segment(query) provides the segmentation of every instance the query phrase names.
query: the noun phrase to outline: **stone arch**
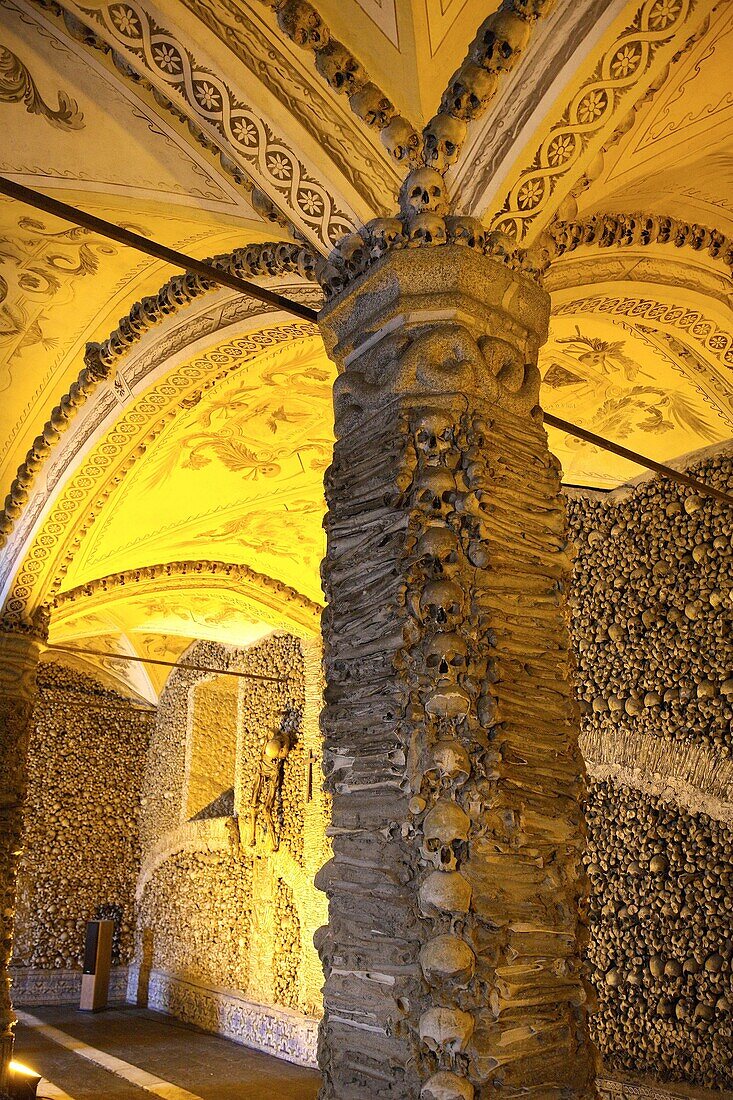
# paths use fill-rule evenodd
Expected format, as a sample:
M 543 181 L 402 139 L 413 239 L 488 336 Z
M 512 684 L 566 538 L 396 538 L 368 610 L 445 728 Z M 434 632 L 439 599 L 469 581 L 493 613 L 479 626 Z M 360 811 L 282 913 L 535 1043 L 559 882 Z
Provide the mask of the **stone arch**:
M 261 350 L 291 341 L 319 339 L 317 327 L 308 322 L 293 321 L 288 315 L 229 292 L 217 292 L 210 301 L 194 301 L 172 310 L 161 309 L 154 315 L 153 328 L 140 339 L 124 342 L 114 332 L 104 353 L 118 371 L 102 384 L 95 398 L 74 418 L 68 433 L 58 441 L 51 475 L 44 484 L 30 485 L 22 515 L 10 539 L 0 580 L 5 595 L 7 613 L 25 615 L 28 607 L 48 598 L 40 582 L 53 584 L 54 556 L 60 552 L 58 537 L 47 530 L 60 522 L 53 509 L 58 510 L 65 526 L 95 481 L 95 497 L 112 468 L 120 478 L 147 446 L 137 429 L 125 428 L 121 415 L 138 420 L 138 406 L 149 423 L 156 415 L 158 432 L 176 415 L 176 408 L 165 409 L 171 403 L 165 378 L 176 371 L 183 396 L 204 392 L 234 369 L 255 360 Z M 230 338 L 234 327 L 248 334 L 241 339 L 236 358 L 222 368 L 213 359 L 204 369 L 188 370 L 186 360 L 206 348 L 216 347 L 222 331 Z M 86 459 L 86 489 L 74 489 L 76 504 L 63 505 L 63 496 Z M 94 447 L 106 438 L 107 457 L 94 473 Z M 285 289 L 297 292 L 298 276 Z M 23 576 L 23 560 L 31 567 Z M 161 293 L 167 292 L 173 283 L 169 280 Z M 58 588 L 64 570 L 54 580 Z M 162 396 L 156 398 L 155 379 Z M 125 375 L 118 369 L 124 361 Z M 100 355 L 99 348 L 89 354 Z M 196 374 L 199 380 L 191 387 Z

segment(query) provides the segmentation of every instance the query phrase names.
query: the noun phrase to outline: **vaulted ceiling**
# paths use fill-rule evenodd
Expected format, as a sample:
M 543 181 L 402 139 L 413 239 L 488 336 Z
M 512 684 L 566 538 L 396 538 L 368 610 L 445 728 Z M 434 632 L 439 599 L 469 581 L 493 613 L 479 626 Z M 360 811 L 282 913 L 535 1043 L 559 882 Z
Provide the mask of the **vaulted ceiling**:
M 13 523 L 0 572 L 6 611 L 21 615 L 56 597 L 51 639 L 108 652 L 127 653 L 174 660 L 193 636 L 243 643 L 274 627 L 312 630 L 320 594 L 322 479 L 331 445 L 333 372 L 316 327 L 222 289 L 174 309 L 126 351 L 57 441 Z M 405 168 L 389 153 L 389 137 L 354 98 L 336 91 L 322 55 L 301 47 L 294 25 L 258 0 L 1 1 L 0 8 L 0 81 L 1 173 L 200 258 L 265 240 L 304 240 L 325 256 L 337 239 L 374 216 L 390 215 Z M 561 0 L 535 26 L 518 64 L 503 79 L 487 111 L 473 122 L 448 179 L 457 208 L 532 245 L 554 226 L 620 214 L 675 218 L 732 236 L 733 88 L 729 69 L 733 8 L 707 0 Z M 731 437 L 733 348 L 730 268 L 688 238 L 686 243 L 575 243 L 553 262 L 546 280 L 553 302 L 550 338 L 541 354 L 544 406 L 550 411 L 662 461 Z M 30 445 L 83 368 L 86 345 L 105 340 L 137 300 L 156 293 L 173 272 L 163 264 L 8 200 L 0 203 L 0 492 L 5 495 Z M 323 24 L 370 78 L 377 99 L 419 131 L 429 122 L 487 11 L 478 0 L 314 0 Z M 638 474 L 638 468 L 552 429 L 549 434 L 569 484 L 608 488 Z M 137 693 L 154 699 L 163 666 L 122 674 Z M 278 289 L 318 307 L 319 291 L 294 275 L 276 279 Z M 223 564 L 240 570 L 232 584 L 219 584 Z M 185 563 L 204 562 L 196 577 Z

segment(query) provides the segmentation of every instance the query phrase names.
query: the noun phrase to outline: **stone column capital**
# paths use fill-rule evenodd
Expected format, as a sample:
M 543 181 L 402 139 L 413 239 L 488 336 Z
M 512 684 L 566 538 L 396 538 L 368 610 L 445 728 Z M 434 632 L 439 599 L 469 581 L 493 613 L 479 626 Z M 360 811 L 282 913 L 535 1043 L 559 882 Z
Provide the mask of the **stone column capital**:
M 6 613 L 0 613 L 0 640 L 4 641 L 11 638 L 22 639 L 41 645 L 45 643 L 48 639 L 50 620 L 50 610 L 45 604 L 36 609 L 30 617 L 20 619 Z
M 550 308 L 549 295 L 526 275 L 484 254 L 458 246 L 449 245 L 438 248 L 407 249 L 389 253 L 324 308 L 319 320 L 327 350 L 340 369 L 334 392 L 337 435 L 355 427 L 360 420 L 397 398 L 453 393 L 495 404 L 506 410 L 539 418 L 539 374 L 536 363 L 539 349 L 547 336 Z

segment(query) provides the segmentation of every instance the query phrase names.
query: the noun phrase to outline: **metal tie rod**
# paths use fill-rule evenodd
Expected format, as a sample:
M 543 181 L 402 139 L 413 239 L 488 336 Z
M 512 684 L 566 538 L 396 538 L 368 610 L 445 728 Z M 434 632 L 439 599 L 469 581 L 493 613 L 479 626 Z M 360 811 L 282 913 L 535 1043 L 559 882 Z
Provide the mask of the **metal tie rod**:
M 145 658 L 136 655 L 116 654 L 89 648 L 66 646 L 58 644 L 46 644 L 44 648 L 51 651 L 63 652 L 80 656 L 90 656 L 103 657 L 108 659 L 176 668 L 187 671 L 193 671 L 238 677 L 239 678 L 274 683 L 290 682 L 291 677 L 273 677 L 265 675 L 249 673 L 231 669 L 220 669 L 194 663 L 185 663 L 161 659 Z
M 0 176 L 0 193 L 50 214 L 63 220 L 71 222 L 145 254 L 229 288 L 291 313 L 307 321 L 317 322 L 318 314 L 313 309 L 207 263 L 174 250 L 98 217 Z
M 583 440 L 589 442 L 630 461 L 661 474 L 666 477 L 694 490 L 701 495 L 706 495 L 729 505 L 733 505 L 733 496 L 728 494 L 693 477 L 610 441 L 589 431 L 546 412 L 542 415 L 545 423 Z

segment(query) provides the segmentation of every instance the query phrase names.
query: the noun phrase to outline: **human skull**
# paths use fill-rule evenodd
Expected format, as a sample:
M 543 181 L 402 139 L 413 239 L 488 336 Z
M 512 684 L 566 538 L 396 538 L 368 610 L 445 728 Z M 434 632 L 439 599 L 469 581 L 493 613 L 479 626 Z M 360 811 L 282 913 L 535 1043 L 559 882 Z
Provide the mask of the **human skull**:
M 686 244 L 690 235 L 690 227 L 688 223 L 678 221 L 675 225 L 672 242 L 675 246 L 680 247 Z
M 262 246 L 260 265 L 268 275 L 272 277 L 279 274 L 278 256 L 277 251 L 278 246 L 274 244 Z
M 622 215 L 619 220 L 620 222 L 619 232 L 617 238 L 618 242 L 623 245 L 629 245 L 633 243 L 637 225 L 637 219 L 632 215 Z
M 721 253 L 726 243 L 726 236 L 718 230 L 714 229 L 710 231 L 710 241 L 708 247 L 708 252 L 713 258 L 717 258 Z
M 366 257 L 366 247 L 364 239 L 359 233 L 355 232 L 348 235 L 340 241 L 337 250 L 338 261 L 342 264 L 350 275 L 356 275 L 361 271 Z
M 373 82 L 369 82 L 349 98 L 351 110 L 371 128 L 379 130 L 383 130 L 395 115 L 396 109 L 389 99 Z
M 499 230 L 494 230 L 487 235 L 485 249 L 486 254 L 494 257 L 506 263 L 515 259 L 517 252 L 517 248 L 516 241 L 506 233 Z
M 428 245 L 438 245 L 445 244 L 447 240 L 445 220 L 439 216 L 428 212 L 416 216 L 410 220 L 408 247 L 418 247 Z
M 451 529 L 443 525 L 431 525 L 423 532 L 418 541 L 416 548 L 417 560 L 424 564 L 434 575 L 441 575 L 452 576 L 459 568 L 461 561 L 461 548 L 457 537 Z
M 480 28 L 473 51 L 473 59 L 483 68 L 490 72 L 505 72 L 511 69 L 529 41 L 530 27 L 526 21 L 511 11 L 499 10 L 491 15 Z
M 465 594 L 462 588 L 455 582 L 443 579 L 429 581 L 425 586 L 420 598 L 420 609 L 423 622 L 431 622 L 436 625 L 452 627 L 458 624 L 462 619 L 465 601 Z
M 688 243 L 694 250 L 701 250 L 708 247 L 711 237 L 711 231 L 698 223 L 693 223 L 690 228 L 690 235 L 688 239 Z
M 325 48 L 319 49 L 316 55 L 316 67 L 318 71 L 336 92 L 352 95 L 368 83 L 368 77 L 365 69 L 343 44 L 335 40 L 331 40 Z
M 441 100 L 441 105 L 444 110 L 458 119 L 469 120 L 479 117 L 487 108 L 498 87 L 498 77 L 496 73 L 488 71 L 469 59 L 457 70 Z
M 445 465 L 449 452 L 454 448 L 454 438 L 455 426 L 453 416 L 440 410 L 426 410 L 418 416 L 415 427 L 415 443 L 418 451 L 427 466 L 438 466 Z
M 434 1007 L 425 1012 L 420 1019 L 419 1028 L 420 1039 L 430 1050 L 436 1053 L 456 1054 L 466 1049 L 474 1030 L 474 1018 L 468 1013 L 460 1009 Z
M 426 166 L 413 170 L 402 185 L 400 196 L 400 205 L 403 213 L 412 216 L 428 212 L 442 216 L 446 214 L 448 209 L 447 198 L 443 179 L 439 172 Z
M 438 773 L 443 785 L 462 786 L 468 780 L 471 770 L 470 756 L 464 746 L 458 741 L 454 739 L 445 739 L 437 742 L 432 749 L 432 761 L 433 767 Z
M 375 260 L 380 258 L 393 248 L 401 247 L 404 243 L 403 223 L 397 218 L 376 218 L 367 223 L 365 227 L 370 257 Z
M 425 651 L 425 662 L 427 670 L 436 682 L 456 683 L 460 677 L 466 673 L 468 662 L 468 645 L 461 636 L 454 632 L 440 632 L 430 638 Z
M 455 935 L 447 934 L 439 936 L 425 944 L 420 953 L 420 962 L 424 975 L 429 982 L 439 983 L 446 980 L 450 980 L 461 986 L 467 985 L 475 973 L 476 956 L 466 941 Z
M 475 1092 L 473 1084 L 467 1080 L 449 1071 L 441 1070 L 432 1076 L 421 1089 L 420 1100 L 474 1100 Z
M 471 823 L 470 819 L 458 804 L 452 801 L 441 800 L 429 811 L 423 823 L 422 857 L 441 871 L 456 871 L 461 845 L 467 841 Z
M 457 488 L 454 476 L 451 471 L 444 467 L 431 467 L 422 470 L 415 482 L 413 492 L 415 502 L 431 517 L 440 517 L 444 518 L 454 510 L 454 505 Z
M 302 248 L 298 251 L 296 263 L 297 272 L 300 277 L 309 281 L 313 281 L 317 279 L 317 271 L 321 257 L 309 248 Z
M 459 916 L 468 912 L 471 903 L 472 889 L 468 881 L 457 871 L 446 871 L 434 870 L 421 884 L 418 895 L 421 912 L 428 917 L 438 913 Z
M 660 243 L 669 243 L 674 229 L 674 224 L 673 219 L 666 217 L 660 217 L 658 227 L 656 240 Z
M 546 8 L 550 6 L 553 0 L 513 0 L 512 5 L 513 9 L 524 18 L 534 21 L 541 16 Z
M 445 719 L 463 718 L 469 713 L 471 706 L 471 699 L 465 689 L 457 683 L 445 680 L 437 683 L 431 692 L 425 704 L 426 713 Z
M 411 123 L 401 115 L 394 116 L 387 126 L 381 131 L 380 138 L 392 158 L 400 162 L 414 159 L 420 147 L 420 136 Z
M 486 241 L 487 231 L 479 220 L 468 216 L 450 216 L 445 219 L 449 242 L 458 244 L 468 247 L 483 250 Z
M 424 140 L 424 158 L 427 165 L 443 173 L 457 161 L 467 130 L 467 123 L 459 118 L 454 118 L 447 114 L 437 114 L 428 124 L 423 132 Z
M 279 26 L 297 45 L 312 50 L 320 49 L 329 43 L 330 33 L 316 10 L 304 0 L 288 0 L 278 9 L 277 17 Z

